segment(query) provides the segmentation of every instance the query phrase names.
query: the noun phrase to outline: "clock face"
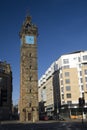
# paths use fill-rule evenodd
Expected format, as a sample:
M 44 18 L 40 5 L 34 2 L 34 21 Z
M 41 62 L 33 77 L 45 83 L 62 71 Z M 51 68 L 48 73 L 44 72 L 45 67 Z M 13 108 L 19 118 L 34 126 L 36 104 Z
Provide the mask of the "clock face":
M 25 42 L 28 44 L 34 44 L 34 36 L 30 36 L 26 35 L 25 38 Z

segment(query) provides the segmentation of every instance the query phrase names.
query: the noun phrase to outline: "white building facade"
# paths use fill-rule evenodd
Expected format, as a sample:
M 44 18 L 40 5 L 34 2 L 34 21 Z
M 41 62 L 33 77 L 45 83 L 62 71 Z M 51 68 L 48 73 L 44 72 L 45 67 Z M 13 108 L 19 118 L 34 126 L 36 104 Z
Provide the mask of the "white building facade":
M 86 106 L 87 100 L 87 51 L 79 51 L 71 53 L 64 55 L 63 55 L 51 65 L 42 77 L 40 78 L 39 83 L 39 90 L 38 88 L 39 94 L 39 102 L 42 101 L 46 102 L 45 103 L 45 111 L 49 111 L 48 110 L 52 113 L 51 114 L 56 112 L 59 113 L 59 112 L 66 116 L 76 115 L 76 113 L 80 113 L 79 107 L 78 103 L 78 99 L 84 97 L 85 100 L 84 111 L 86 114 L 87 104 Z M 78 110 L 79 112 L 77 112 Z

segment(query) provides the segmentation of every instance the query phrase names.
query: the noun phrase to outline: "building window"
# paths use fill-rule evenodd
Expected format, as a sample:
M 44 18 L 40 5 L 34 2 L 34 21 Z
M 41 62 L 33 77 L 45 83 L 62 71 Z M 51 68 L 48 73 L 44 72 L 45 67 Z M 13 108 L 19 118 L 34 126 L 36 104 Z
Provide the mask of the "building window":
M 62 78 L 62 73 L 60 73 L 60 78 Z
M 70 79 L 65 79 L 65 83 L 68 84 L 70 83 Z
M 61 92 L 64 92 L 64 87 L 61 87 Z
M 62 94 L 62 99 L 64 99 L 64 94 Z
M 7 78 L 5 77 L 0 77 L 0 86 L 7 86 Z
M 0 77 L 0 86 L 3 82 L 3 79 L 4 78 Z
M 43 88 L 41 92 L 42 101 L 46 101 L 46 95 L 47 97 L 46 92 L 46 88 Z
M 81 64 L 79 64 L 79 68 L 81 68 Z
M 30 82 L 32 80 L 32 76 L 30 76 Z
M 64 102 L 66 101 L 62 101 L 62 104 L 66 103 Z
M 30 68 L 31 70 L 31 66 L 30 64 Z
M 82 97 L 84 97 L 84 93 L 82 93 Z
M 31 107 L 31 103 L 29 103 L 29 107 Z
M 4 106 L 5 104 L 3 103 L 7 103 L 7 89 L 5 90 L 1 89 L 1 105 Z
M 83 60 L 87 60 L 87 55 L 84 55 L 83 58 Z
M 85 77 L 85 82 L 87 82 L 87 77 Z
M 80 76 L 82 76 L 82 71 L 78 72 L 80 73 Z
M 68 106 L 69 105 L 72 104 L 72 101 L 67 101 Z
M 70 63 L 69 62 L 69 59 L 63 59 L 63 63 L 66 64 Z
M 30 92 L 31 94 L 31 90 L 30 88 Z
M 0 82 L 2 82 L 2 77 L 0 77 Z
M 62 67 L 65 69 L 68 69 L 69 67 L 69 65 L 67 65 Z
M 63 80 L 61 80 L 61 85 L 63 85 Z
M 84 70 L 85 75 L 87 75 L 87 69 Z
M 81 91 L 85 90 L 84 89 L 83 85 L 81 85 Z
M 65 77 L 69 77 L 69 72 L 65 72 Z
M 67 94 L 66 95 L 67 98 L 71 98 L 71 93 L 69 93 Z
M 31 58 L 31 53 L 29 55 Z
M 66 86 L 66 91 L 70 91 L 71 89 L 71 87 L 70 86 Z
M 82 58 L 78 57 L 78 62 L 81 62 L 81 59 Z
M 82 65 L 87 67 L 87 63 L 84 64 Z
M 86 91 L 87 89 L 87 83 L 86 85 Z
M 80 82 L 83 83 L 83 79 L 81 78 L 80 77 Z

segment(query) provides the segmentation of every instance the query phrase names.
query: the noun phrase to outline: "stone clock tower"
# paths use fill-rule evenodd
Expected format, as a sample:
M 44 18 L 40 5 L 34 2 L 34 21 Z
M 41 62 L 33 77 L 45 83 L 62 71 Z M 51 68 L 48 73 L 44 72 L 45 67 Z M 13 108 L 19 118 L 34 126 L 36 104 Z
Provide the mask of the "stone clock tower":
M 29 16 L 27 16 L 24 22 L 20 31 L 21 47 L 21 52 L 20 75 L 20 106 L 19 104 L 20 110 L 20 121 L 27 121 L 34 122 L 38 121 L 38 90 L 38 76 L 37 59 L 37 42 L 38 30 L 36 26 L 37 25 L 32 24 L 31 17 Z

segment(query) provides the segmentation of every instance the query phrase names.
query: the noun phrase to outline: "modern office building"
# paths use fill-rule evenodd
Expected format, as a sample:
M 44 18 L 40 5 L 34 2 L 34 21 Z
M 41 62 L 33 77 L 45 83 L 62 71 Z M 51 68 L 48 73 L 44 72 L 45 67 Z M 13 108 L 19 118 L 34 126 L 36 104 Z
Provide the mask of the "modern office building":
M 46 115 L 51 116 L 59 112 L 59 108 L 58 107 L 60 104 L 60 100 L 58 100 L 58 97 L 59 93 L 58 95 L 59 90 L 57 89 L 59 89 L 58 85 L 59 87 L 58 72 L 58 65 L 56 63 L 55 61 L 48 69 L 45 73 L 40 79 L 38 85 L 39 89 L 38 87 L 39 102 L 39 104 L 42 103 L 44 104 L 45 113 L 42 114 L 48 114 Z M 39 113 L 41 114 L 42 112 L 40 111 Z M 41 107 L 40 105 L 39 107 Z
M 56 99 L 59 101 L 57 102 L 58 112 L 59 112 L 64 115 L 65 113 L 65 116 L 78 115 L 80 113 L 79 106 L 79 99 L 80 97 L 85 99 L 84 112 L 85 114 L 87 110 L 87 51 L 77 51 L 72 53 L 63 55 L 54 62 L 54 69 L 56 65 L 56 70 L 55 69 L 53 73 L 52 66 L 52 65 L 50 66 L 46 72 L 50 72 L 49 73 L 45 73 L 44 76 L 41 77 L 39 81 L 39 103 L 42 100 L 44 100 L 44 94 L 45 96 L 45 108 L 48 108 L 49 104 L 47 103 L 50 102 L 50 106 L 54 104 L 55 101 L 55 99 L 53 103 L 52 100 L 53 102 L 52 98 Z M 57 78 L 55 79 L 56 78 L 52 78 L 56 71 L 57 74 Z M 54 93 L 55 87 L 58 91 L 59 92 L 55 91 L 56 94 L 51 95 L 53 94 L 50 93 Z M 57 83 L 54 87 L 54 84 L 53 83 L 54 79 Z M 44 87 L 45 85 L 45 91 L 43 94 Z M 52 92 L 50 90 L 49 85 L 52 89 L 51 88 Z M 57 98 L 55 98 L 55 95 L 57 95 Z M 51 111 L 51 107 L 50 109 L 51 113 L 53 110 Z M 50 83 L 51 80 L 51 85 Z M 48 94 L 49 96 L 47 96 Z M 49 99 L 47 98 L 49 97 Z M 47 109 L 46 110 L 47 112 Z
M 12 116 L 12 73 L 11 69 L 10 64 L 9 64 L 6 62 L 4 62 L 0 61 L 0 120 L 9 120 Z
M 27 16 L 24 22 L 20 31 L 21 47 L 21 52 L 20 69 L 20 105 L 19 103 L 20 111 L 20 121 L 25 121 L 34 122 L 38 121 L 38 90 L 38 74 L 37 57 L 37 42 L 38 30 L 36 25 L 32 24 L 31 17 L 32 16 Z

